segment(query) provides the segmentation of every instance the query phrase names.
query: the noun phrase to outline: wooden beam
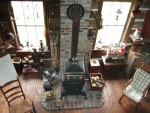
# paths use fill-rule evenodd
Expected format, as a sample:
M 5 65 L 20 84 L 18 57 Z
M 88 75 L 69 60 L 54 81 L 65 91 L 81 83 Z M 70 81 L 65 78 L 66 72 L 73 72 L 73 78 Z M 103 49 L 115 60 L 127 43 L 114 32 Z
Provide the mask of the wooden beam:
M 97 37 L 98 29 L 101 19 L 101 13 L 103 2 L 96 3 L 98 4 L 98 12 L 97 13 L 98 17 L 95 22 L 94 29 L 94 36 L 95 36 L 92 48 L 93 50 L 95 47 L 95 45 Z
M 132 11 L 136 8 L 136 4 L 137 4 L 135 1 L 133 2 L 132 3 L 129 15 L 128 16 L 126 24 L 124 28 L 124 31 L 121 38 L 121 42 L 127 43 L 130 42 L 129 36 L 131 33 L 133 25 L 134 25 L 135 17 L 132 16 Z

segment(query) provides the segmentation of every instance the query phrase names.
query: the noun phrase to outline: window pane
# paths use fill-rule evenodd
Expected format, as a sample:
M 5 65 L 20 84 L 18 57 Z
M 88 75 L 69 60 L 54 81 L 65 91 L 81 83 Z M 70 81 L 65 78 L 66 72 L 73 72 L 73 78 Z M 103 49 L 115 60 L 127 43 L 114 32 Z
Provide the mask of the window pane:
M 26 14 L 30 14 L 28 13 L 33 14 L 33 9 L 32 2 L 30 1 L 25 1 L 23 3 L 22 1 L 23 12 Z
M 33 2 L 33 7 L 35 15 L 36 14 L 43 15 L 43 3 L 41 2 Z
M 17 31 L 18 29 L 19 36 L 23 37 L 27 37 L 28 35 L 27 34 L 27 30 L 25 26 L 18 26 L 17 29 L 18 27 Z
M 122 10 L 124 14 L 128 14 L 131 6 L 131 2 L 124 2 L 122 3 L 121 12 Z
M 44 37 L 44 26 L 42 27 L 36 27 L 37 35 L 38 36 Z
M 107 24 L 108 25 L 116 25 L 118 21 L 117 21 L 114 19 L 118 16 L 114 13 L 110 15 L 109 20 Z
M 37 1 L 13 1 L 11 2 L 13 7 L 15 19 L 18 31 L 18 34 L 20 38 L 20 42 L 25 46 L 26 46 L 26 42 L 29 41 L 29 45 L 35 46 L 35 47 L 39 46 L 39 40 L 43 40 L 43 43 L 46 44 L 46 41 L 44 35 L 44 19 L 43 6 L 43 2 L 39 1 L 35 2 Z
M 107 13 L 105 14 L 109 14 L 111 12 L 112 2 L 103 2 L 102 14 Z
M 29 45 L 31 46 L 32 45 L 34 47 L 38 47 L 38 42 L 37 37 L 30 37 L 29 40 Z
M 39 18 L 35 18 L 35 25 L 44 25 L 44 19 L 43 15 L 39 15 Z
M 13 8 L 13 12 L 16 13 L 22 13 L 22 9 L 21 11 L 22 7 L 23 9 L 21 1 L 14 1 L 12 2 L 11 3 Z
M 108 26 L 106 32 L 104 42 L 103 40 L 104 45 L 109 45 L 111 42 L 113 38 L 115 29 L 115 26 Z
M 103 19 L 102 26 L 103 24 L 103 29 L 101 29 L 98 31 L 96 43 L 97 45 L 100 39 L 102 41 L 102 45 L 106 45 L 107 46 L 111 44 L 109 43 L 119 43 L 124 27 L 124 26 L 126 22 L 126 20 L 128 16 L 129 11 L 131 6 L 131 2 L 103 2 L 102 12 L 101 13 Z M 119 10 L 123 13 L 119 14 L 115 13 Z M 115 19 L 118 18 L 118 20 Z
M 42 37 L 37 37 L 38 42 L 38 46 L 40 46 L 40 40 L 42 40 L 45 47 L 46 45 L 46 40 L 44 36 L 40 36 Z
M 119 15 L 119 20 L 117 24 L 118 25 L 125 25 L 127 17 L 128 16 L 131 5 L 131 3 L 129 2 L 123 2 L 121 8 L 122 13 L 123 14 Z
M 25 25 L 26 23 L 25 22 L 25 18 L 23 14 L 24 13 L 15 13 L 14 15 L 15 17 L 16 25 Z
M 112 37 L 114 35 L 115 27 L 116 26 L 109 26 L 107 27 L 106 36 Z
M 109 45 L 110 44 L 113 37 L 111 37 L 107 35 L 106 35 L 104 40 L 103 43 L 104 47 L 105 45 Z
M 122 34 L 124 26 L 116 26 L 113 39 L 112 42 L 113 43 L 118 43 L 120 40 L 120 38 Z
M 127 16 L 123 15 L 118 15 L 118 19 L 119 19 L 116 23 L 116 25 L 120 25 L 124 26 L 126 22 Z
M 98 33 L 96 43 L 100 42 L 99 41 L 103 42 L 104 40 L 104 38 L 106 34 L 107 26 L 103 26 L 103 29 L 98 30 Z
M 26 46 L 28 39 L 29 38 L 25 37 L 19 35 L 19 38 L 22 45 L 23 43 L 23 46 Z
M 25 17 L 25 21 L 26 25 L 35 25 L 34 17 L 33 14 L 28 14 L 28 17 Z
M 36 36 L 36 31 L 35 27 L 28 26 L 26 27 L 27 29 L 27 33 L 29 38 L 37 37 Z

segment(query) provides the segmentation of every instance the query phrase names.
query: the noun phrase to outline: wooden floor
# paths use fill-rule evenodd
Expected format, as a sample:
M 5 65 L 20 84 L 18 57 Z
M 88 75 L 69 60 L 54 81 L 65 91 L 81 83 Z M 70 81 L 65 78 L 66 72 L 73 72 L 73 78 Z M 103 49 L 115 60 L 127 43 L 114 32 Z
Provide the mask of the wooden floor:
M 104 89 L 104 95 L 105 101 L 104 105 L 99 108 L 86 109 L 74 110 L 70 110 L 52 111 L 46 111 L 40 104 L 40 93 L 42 86 L 42 77 L 40 73 L 35 73 L 25 76 L 22 74 L 19 75 L 20 80 L 24 91 L 27 96 L 34 101 L 35 106 L 37 113 L 150 113 L 150 103 L 149 103 L 144 100 L 140 103 L 134 111 L 133 112 L 134 105 L 129 102 L 128 100 L 124 99 L 122 100 L 122 104 L 119 104 L 118 101 L 123 91 L 124 85 L 127 81 L 126 76 L 127 76 L 124 72 L 120 73 L 119 71 L 113 70 L 107 70 L 104 75 L 103 71 L 103 77 L 105 80 L 106 87 Z M 7 104 L 1 92 L 0 93 L 0 113 L 9 113 Z

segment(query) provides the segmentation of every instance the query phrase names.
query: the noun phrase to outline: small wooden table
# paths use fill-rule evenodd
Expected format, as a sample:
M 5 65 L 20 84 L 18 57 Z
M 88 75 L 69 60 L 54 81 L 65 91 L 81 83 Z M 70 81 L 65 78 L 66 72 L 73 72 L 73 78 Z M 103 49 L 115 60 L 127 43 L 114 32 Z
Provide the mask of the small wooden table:
M 98 73 L 99 69 L 100 69 L 100 65 L 98 59 L 90 59 L 89 62 L 89 72 L 92 73 Z
M 106 56 L 101 56 L 103 61 L 104 67 L 104 71 L 105 73 L 106 69 L 113 68 L 119 68 L 121 72 L 123 68 L 127 66 L 127 64 L 125 58 L 124 59 L 120 59 L 120 62 L 119 59 L 118 60 L 117 58 L 115 63 L 115 58 L 114 60 L 113 58 L 114 62 L 106 62 Z

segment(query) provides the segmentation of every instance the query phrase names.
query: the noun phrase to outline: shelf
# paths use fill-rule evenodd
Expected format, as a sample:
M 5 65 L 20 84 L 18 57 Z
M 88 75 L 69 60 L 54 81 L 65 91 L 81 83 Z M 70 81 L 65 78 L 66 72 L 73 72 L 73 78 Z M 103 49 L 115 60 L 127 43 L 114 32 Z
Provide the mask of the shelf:
M 133 42 L 138 43 L 150 43 L 150 39 L 144 39 L 142 40 L 138 39 L 140 40 L 136 39 L 136 37 L 132 34 L 130 34 L 130 36 L 133 41 Z
M 144 19 L 135 19 L 135 22 L 144 22 Z

